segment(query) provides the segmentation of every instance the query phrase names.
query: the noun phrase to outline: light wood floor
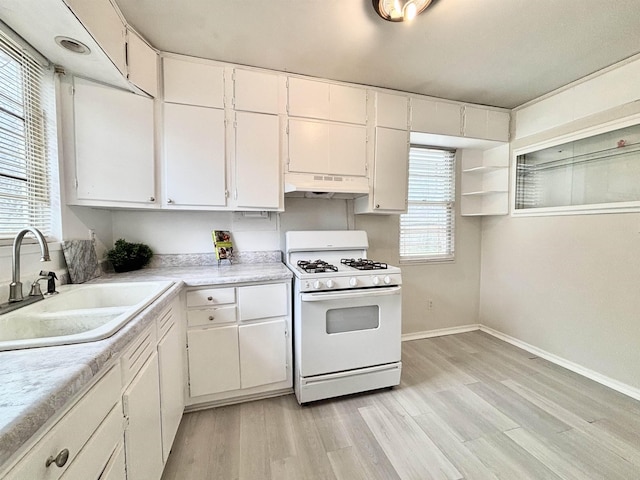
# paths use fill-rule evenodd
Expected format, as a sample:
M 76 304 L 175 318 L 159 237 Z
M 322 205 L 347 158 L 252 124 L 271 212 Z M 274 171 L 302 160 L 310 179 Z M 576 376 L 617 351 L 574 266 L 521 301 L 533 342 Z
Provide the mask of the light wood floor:
M 481 332 L 404 342 L 402 384 L 393 389 L 323 401 L 300 407 L 292 395 L 192 413 L 184 416 L 162 479 L 284 480 L 327 479 L 349 480 L 436 479 L 607 479 L 640 479 L 640 403 Z

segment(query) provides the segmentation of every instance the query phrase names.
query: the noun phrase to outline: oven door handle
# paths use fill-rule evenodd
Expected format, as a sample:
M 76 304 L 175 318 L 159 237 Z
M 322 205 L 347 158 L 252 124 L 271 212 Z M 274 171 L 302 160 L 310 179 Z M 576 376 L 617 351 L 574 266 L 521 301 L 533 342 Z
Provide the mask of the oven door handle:
M 351 298 L 357 298 L 369 296 L 376 296 L 397 295 L 401 293 L 401 286 L 393 286 L 395 287 L 364 289 L 352 290 L 340 293 L 303 293 L 300 299 L 304 302 L 339 300 Z

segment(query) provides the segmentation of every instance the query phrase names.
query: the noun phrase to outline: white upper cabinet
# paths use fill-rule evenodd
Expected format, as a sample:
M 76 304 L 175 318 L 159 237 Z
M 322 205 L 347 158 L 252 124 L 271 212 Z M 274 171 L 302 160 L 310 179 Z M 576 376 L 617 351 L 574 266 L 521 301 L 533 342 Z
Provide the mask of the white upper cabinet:
M 375 129 L 375 142 L 374 167 L 372 187 L 369 196 L 355 198 L 355 213 L 379 213 L 383 214 L 398 213 L 405 213 L 407 206 L 408 158 L 409 139 L 407 131 L 379 127 Z
M 165 193 L 164 204 L 168 206 L 183 207 L 224 207 L 226 203 L 226 175 L 224 111 L 220 109 L 165 103 L 164 108 L 164 173 Z
M 74 13 L 115 65 L 122 74 L 126 76 L 126 54 L 125 50 L 126 36 L 126 28 L 122 19 L 110 0 L 64 0 L 67 5 L 72 9 Z
M 260 113 L 279 114 L 279 80 L 277 75 L 273 74 L 235 68 L 233 75 L 234 94 L 233 105 L 235 110 L 240 111 L 248 111 Z
M 153 97 L 156 97 L 158 93 L 158 56 L 155 50 L 148 45 L 135 31 L 127 28 L 127 55 L 128 79 L 139 88 Z
M 224 108 L 224 68 L 213 64 L 171 57 L 165 57 L 163 60 L 164 102 L 178 103 L 208 107 Z
M 458 104 L 426 99 L 411 98 L 411 131 L 456 136 L 461 136 L 461 106 Z
M 409 121 L 408 114 L 408 97 L 404 96 L 379 92 L 375 92 L 376 102 L 376 126 L 391 128 L 402 130 L 407 130 Z
M 510 113 L 506 112 L 470 106 L 463 106 L 463 133 L 465 137 L 468 137 L 491 140 L 504 141 L 509 141 L 509 133 Z
M 279 121 L 278 116 L 251 112 L 236 112 L 235 129 L 235 178 L 234 193 L 232 203 L 239 209 L 247 208 L 269 210 L 278 210 L 283 208 L 283 195 L 281 185 L 280 154 L 279 141 Z
M 319 81 L 290 77 L 288 81 L 288 112 L 290 116 L 311 118 L 364 125 L 367 119 L 366 110 L 366 90 L 362 88 L 346 86 Z
M 103 206 L 155 206 L 154 121 L 154 105 L 152 99 L 78 78 L 75 78 L 73 99 L 74 117 L 73 127 L 75 136 L 75 195 L 70 195 L 69 202 L 73 204 Z
M 366 128 L 361 126 L 289 118 L 289 159 L 288 168 L 289 172 L 304 173 L 314 173 L 330 175 L 341 175 L 366 176 L 367 171 L 366 152 Z

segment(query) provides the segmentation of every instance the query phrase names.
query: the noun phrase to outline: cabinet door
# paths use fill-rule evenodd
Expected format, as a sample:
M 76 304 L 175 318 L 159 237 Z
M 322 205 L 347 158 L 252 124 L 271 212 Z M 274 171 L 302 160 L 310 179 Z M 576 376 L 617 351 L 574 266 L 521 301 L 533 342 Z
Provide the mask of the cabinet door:
M 407 204 L 408 158 L 408 139 L 406 130 L 397 130 L 385 128 L 376 128 L 375 172 L 373 193 L 374 197 L 374 209 L 398 211 L 405 211 Z
M 241 287 L 238 290 L 238 299 L 240 318 L 241 322 L 257 319 L 288 315 L 288 288 L 286 283 L 272 284 Z
M 457 104 L 428 100 L 411 98 L 411 130 L 424 133 L 430 133 L 461 136 L 461 106 Z
M 235 324 L 230 326 L 207 329 L 194 329 L 187 332 L 190 396 L 192 397 L 239 389 L 240 385 L 240 375 L 238 337 L 238 328 Z
M 310 173 L 315 173 L 331 175 L 343 175 L 366 176 L 366 129 L 362 126 L 294 119 L 289 119 L 289 172 Z
M 169 102 L 209 107 L 224 108 L 224 68 L 219 66 L 180 58 L 166 57 L 163 61 L 164 95 L 164 101 Z
M 404 96 L 376 92 L 376 126 L 405 130 L 408 128 L 408 98 Z
M 234 74 L 234 109 L 244 111 L 250 111 L 260 113 L 278 114 L 279 110 L 279 91 L 278 76 L 273 74 L 240 69 L 235 69 Z
M 126 33 L 126 29 L 124 24 L 118 13 L 109 0 L 95 0 L 91 1 L 81 0 L 64 0 L 75 14 L 120 71 L 124 75 L 126 72 L 125 43 Z
M 326 123 L 307 120 L 290 119 L 288 131 L 289 153 L 289 159 L 288 170 L 291 172 L 306 173 L 329 173 L 329 125 Z
M 268 209 L 279 209 L 282 198 L 280 167 L 279 130 L 279 118 L 275 115 L 270 115 L 245 112 L 237 112 L 235 130 L 235 184 L 234 199 L 237 207 Z
M 160 479 L 163 468 L 159 381 L 158 354 L 154 353 L 126 389 L 123 395 L 123 407 L 125 416 L 128 420 L 128 424 L 125 430 L 125 442 L 127 473 L 128 480 L 144 479 L 145 480 Z
M 330 109 L 329 120 L 365 125 L 367 116 L 366 111 L 366 90 L 362 88 L 331 84 L 329 85 L 330 98 Z
M 76 160 L 77 199 L 104 202 L 116 205 L 120 203 L 153 203 L 155 199 L 154 158 L 154 129 L 153 100 L 148 98 L 77 78 L 74 81 L 75 148 Z
M 327 173 L 341 175 L 366 176 L 366 143 L 367 141 L 366 130 L 363 126 L 339 124 L 329 124 L 329 165 Z
M 285 318 L 271 321 L 239 326 L 241 383 L 242 388 L 249 388 L 261 385 L 285 381 L 287 377 L 287 335 Z
M 504 112 L 468 106 L 464 106 L 464 119 L 463 123 L 464 131 L 464 136 L 491 140 L 508 141 L 509 137 L 509 131 L 510 115 L 508 112 Z
M 292 77 L 288 79 L 288 111 L 289 115 L 294 116 L 321 119 L 329 119 L 330 112 L 329 99 L 329 83 Z
M 165 103 L 164 108 L 164 165 L 166 192 L 165 203 L 181 206 L 226 206 L 225 138 L 224 111 L 217 109 Z
M 158 344 L 158 353 L 160 376 L 160 401 L 162 424 L 162 445 L 163 461 L 166 462 L 184 411 L 183 374 L 183 364 L 182 360 L 183 344 L 179 325 L 175 322 Z
M 157 97 L 158 69 L 158 55 L 147 43 L 132 30 L 127 29 L 127 55 L 128 79 L 138 87 L 153 97 Z
M 113 453 L 99 480 L 126 480 L 126 473 L 125 454 L 124 447 L 121 440 L 121 442 Z

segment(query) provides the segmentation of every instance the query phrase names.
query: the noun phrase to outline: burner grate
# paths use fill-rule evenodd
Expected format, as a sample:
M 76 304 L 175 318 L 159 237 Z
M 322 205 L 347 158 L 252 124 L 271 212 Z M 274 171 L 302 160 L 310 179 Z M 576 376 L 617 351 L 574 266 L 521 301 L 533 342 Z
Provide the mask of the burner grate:
M 347 266 L 361 270 L 374 270 L 387 269 L 388 267 L 386 263 L 373 261 L 371 260 L 359 258 L 360 259 L 341 259 L 341 263 Z
M 338 270 L 337 266 L 332 265 L 327 262 L 322 260 L 309 261 L 301 260 L 296 263 L 304 272 L 309 273 L 337 272 Z

